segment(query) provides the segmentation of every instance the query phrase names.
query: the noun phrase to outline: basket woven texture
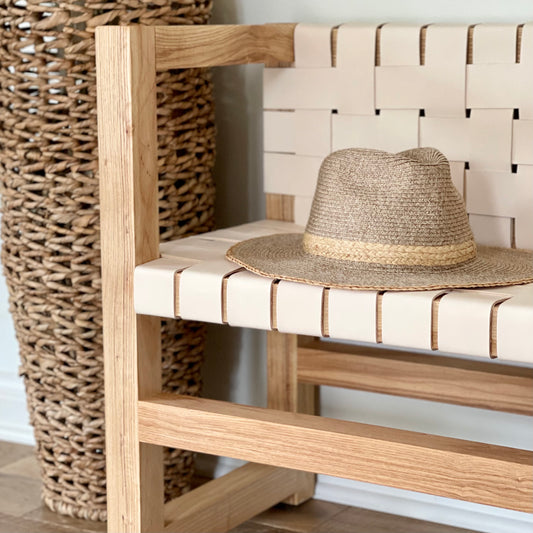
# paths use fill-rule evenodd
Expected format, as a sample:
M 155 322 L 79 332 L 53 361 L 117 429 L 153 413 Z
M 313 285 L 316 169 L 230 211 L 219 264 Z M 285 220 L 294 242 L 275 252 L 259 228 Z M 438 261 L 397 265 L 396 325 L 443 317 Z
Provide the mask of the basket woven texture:
M 206 24 L 211 12 L 211 0 L 91 2 L 62 3 L 27 0 L 19 2 L 0 1 L 0 181 L 2 188 L 2 259 L 21 356 L 21 366 L 42 474 L 44 501 L 51 510 L 85 519 L 106 520 L 101 294 L 94 28 L 103 24 Z M 163 72 L 158 78 L 160 195 L 161 240 L 166 240 L 210 230 L 213 224 L 214 188 L 211 172 L 214 159 L 214 116 L 210 73 L 202 69 Z M 201 324 L 173 321 L 163 324 L 163 380 L 165 389 L 186 394 L 199 393 L 205 331 Z M 168 449 L 165 460 L 166 498 L 173 498 L 189 488 L 193 464 L 192 453 Z

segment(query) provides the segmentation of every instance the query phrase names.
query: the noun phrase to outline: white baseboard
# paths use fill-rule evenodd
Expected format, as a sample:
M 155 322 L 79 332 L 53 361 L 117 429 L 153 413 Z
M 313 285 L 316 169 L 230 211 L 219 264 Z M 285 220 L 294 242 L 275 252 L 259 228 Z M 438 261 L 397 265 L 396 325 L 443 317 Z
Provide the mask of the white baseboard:
M 315 498 L 319 499 L 412 518 L 429 521 L 486 533 L 530 533 L 533 529 L 533 516 L 528 514 L 494 507 L 440 497 L 365 483 L 326 476 L 318 476 Z
M 22 379 L 15 375 L 5 372 L 0 372 L 0 440 L 24 444 L 35 445 L 33 429 L 29 422 L 25 392 Z
M 485 533 L 531 533 L 533 529 L 533 516 L 528 514 L 424 494 L 338 478 L 319 475 L 315 495 L 317 499 L 423 520 L 439 523 Z M 245 463 L 234 459 L 200 455 L 197 461 L 197 470 L 203 475 L 219 477 Z

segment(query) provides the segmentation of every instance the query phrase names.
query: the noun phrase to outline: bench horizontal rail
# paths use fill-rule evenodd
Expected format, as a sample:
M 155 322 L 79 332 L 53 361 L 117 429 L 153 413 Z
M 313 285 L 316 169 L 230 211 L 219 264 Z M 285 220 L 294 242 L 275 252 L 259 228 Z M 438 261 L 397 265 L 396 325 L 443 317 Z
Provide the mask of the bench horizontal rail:
M 156 70 L 162 70 L 177 68 L 191 68 L 221 66 L 241 64 L 292 62 L 294 58 L 293 37 L 295 24 L 268 24 L 264 25 L 222 25 L 200 26 L 161 26 L 155 28 L 156 58 Z
M 401 430 L 307 415 L 239 405 L 219 401 L 167 394 L 162 394 L 139 403 L 139 439 L 144 442 L 230 457 L 282 467 L 286 467 L 363 481 L 528 512 L 533 511 L 533 452 Z
M 332 386 L 395 395 L 526 415 L 533 415 L 533 369 L 490 362 L 465 360 L 459 358 L 415 353 L 318 341 L 304 342 L 299 346 L 298 379 L 304 383 Z
M 304 473 L 298 471 L 278 468 L 271 466 L 249 463 L 203 485 L 184 495 L 169 501 L 165 506 L 165 533 L 179 532 L 196 533 L 204 533 L 212 530 L 214 524 L 217 524 L 217 531 L 228 531 L 245 521 L 268 509 L 286 498 L 299 489 Z

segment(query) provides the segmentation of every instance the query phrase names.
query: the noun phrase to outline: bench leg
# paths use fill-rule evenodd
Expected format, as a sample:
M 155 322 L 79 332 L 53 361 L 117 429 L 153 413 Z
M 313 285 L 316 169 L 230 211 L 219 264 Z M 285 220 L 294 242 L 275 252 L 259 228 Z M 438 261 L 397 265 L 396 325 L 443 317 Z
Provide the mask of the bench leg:
M 272 409 L 309 414 L 316 414 L 316 386 L 307 384 L 299 384 L 297 378 L 297 361 L 298 335 L 280 333 L 275 331 L 269 331 L 267 335 L 267 368 L 268 390 L 268 407 Z M 312 473 L 306 473 L 301 476 L 302 481 L 300 490 L 289 497 L 285 502 L 294 505 L 298 505 L 313 497 L 316 480 L 316 475 Z
M 160 382 L 160 320 L 155 318 L 131 316 L 131 320 L 117 324 L 125 316 L 116 313 L 115 328 L 107 328 L 107 349 L 105 353 L 105 399 L 107 492 L 108 531 L 115 533 L 155 533 L 163 530 L 163 467 L 162 446 L 140 443 L 138 439 L 138 424 L 137 401 L 144 394 L 152 394 L 158 390 Z M 112 321 L 112 315 L 107 314 L 107 320 Z
M 133 273 L 135 266 L 159 257 L 159 229 L 158 218 L 155 35 L 153 27 L 137 25 L 97 29 L 98 113 L 102 260 L 106 446 L 108 531 L 114 533 L 154 533 L 163 531 L 163 467 L 161 446 L 139 442 L 138 402 L 161 391 L 160 319 L 154 317 L 138 316 L 134 312 Z

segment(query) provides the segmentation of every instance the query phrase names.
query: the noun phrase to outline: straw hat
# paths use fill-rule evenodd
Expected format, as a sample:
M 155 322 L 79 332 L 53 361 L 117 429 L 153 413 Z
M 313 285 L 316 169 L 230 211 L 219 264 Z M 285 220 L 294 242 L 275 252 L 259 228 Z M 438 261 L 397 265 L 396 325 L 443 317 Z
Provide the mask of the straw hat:
M 480 246 L 474 242 L 463 200 L 452 183 L 448 160 L 435 148 L 418 148 L 395 154 L 377 150 L 351 148 L 332 153 L 322 163 L 308 223 L 303 234 L 278 234 L 240 242 L 228 250 L 227 258 L 256 273 L 274 278 L 338 288 L 383 290 L 423 290 L 453 287 L 479 287 L 521 284 L 533 281 L 533 254 L 528 251 Z

